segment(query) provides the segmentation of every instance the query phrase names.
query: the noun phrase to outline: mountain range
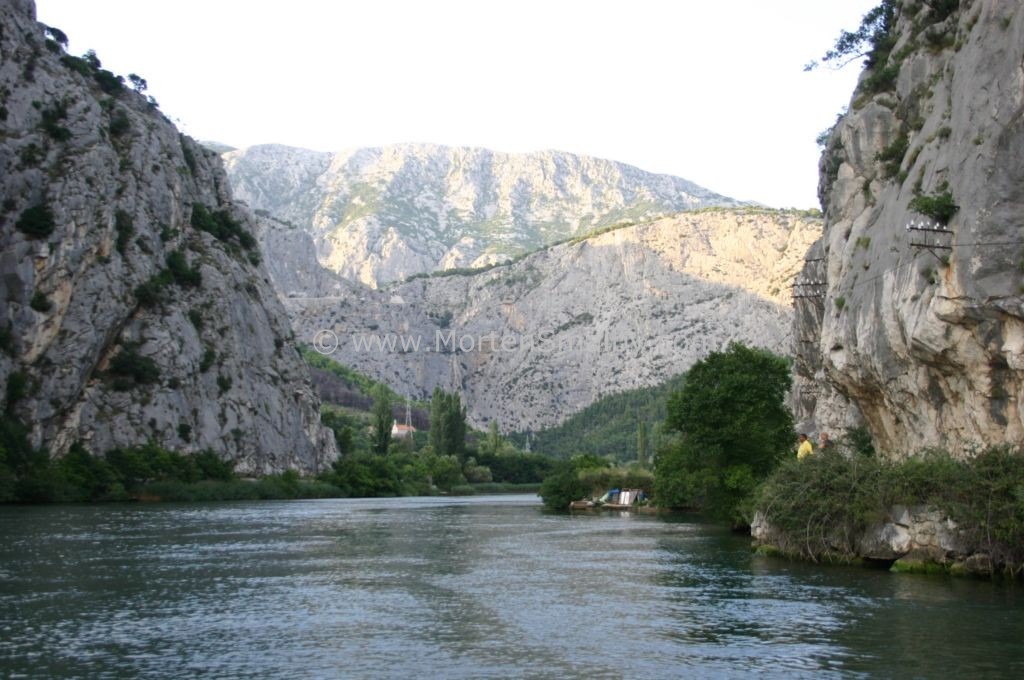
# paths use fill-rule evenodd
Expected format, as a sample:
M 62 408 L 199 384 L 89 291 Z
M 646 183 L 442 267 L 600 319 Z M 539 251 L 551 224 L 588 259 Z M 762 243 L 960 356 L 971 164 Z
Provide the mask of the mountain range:
M 259 212 L 310 231 L 320 264 L 346 279 L 373 287 L 440 269 L 477 267 L 507 260 L 547 245 L 625 221 L 637 222 L 683 211 L 713 206 L 738 206 L 742 202 L 722 196 L 681 178 L 650 173 L 622 163 L 556 151 L 513 154 L 478 148 L 406 144 L 328 153 L 277 145 L 264 145 L 229 151 L 222 155 L 235 196 Z

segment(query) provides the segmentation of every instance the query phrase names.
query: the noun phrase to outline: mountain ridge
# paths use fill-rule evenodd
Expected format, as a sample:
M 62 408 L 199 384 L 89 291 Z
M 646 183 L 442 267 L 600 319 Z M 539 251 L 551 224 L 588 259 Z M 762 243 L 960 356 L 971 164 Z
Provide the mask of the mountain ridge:
M 305 295 L 298 277 L 284 301 L 300 340 L 316 347 L 318 333 L 328 333 L 339 345 L 328 349 L 336 360 L 421 399 L 436 387 L 461 393 L 472 423 L 481 428 L 496 419 L 504 430 L 531 430 L 553 425 L 608 393 L 655 384 L 689 367 L 695 360 L 736 340 L 783 352 L 789 343 L 791 318 L 789 282 L 803 263 L 803 254 L 820 233 L 820 220 L 791 213 L 724 211 L 680 214 L 545 248 L 510 264 L 477 271 L 443 272 L 374 289 L 336 278 L 332 293 Z M 266 256 L 288 275 L 307 268 L 287 258 L 302 251 L 310 258 L 311 247 L 272 250 Z M 440 338 L 465 339 L 465 346 L 436 346 Z
M 376 287 L 388 282 L 439 269 L 480 266 L 507 259 L 583 232 L 625 220 L 637 221 L 713 205 L 738 206 L 744 203 L 715 193 L 682 178 L 648 172 L 614 161 L 553 151 L 513 154 L 478 148 L 409 143 L 322 153 L 283 145 L 260 145 L 224 154 L 228 175 L 237 197 L 256 209 L 308 229 L 313 234 L 319 262 L 344 278 Z

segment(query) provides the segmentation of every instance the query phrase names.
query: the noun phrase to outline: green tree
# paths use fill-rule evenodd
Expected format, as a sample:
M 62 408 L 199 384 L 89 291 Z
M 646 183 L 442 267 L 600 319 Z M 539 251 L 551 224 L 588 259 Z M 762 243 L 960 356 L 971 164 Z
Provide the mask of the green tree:
M 459 394 L 447 393 L 436 387 L 431 400 L 430 413 L 430 443 L 434 451 L 440 456 L 453 455 L 460 461 L 465 459 L 466 412 L 461 403 Z
M 713 353 L 692 367 L 683 388 L 668 398 L 666 430 L 678 433 L 678 437 L 656 455 L 655 495 L 660 505 L 672 507 L 698 507 L 714 516 L 741 524 L 749 519 L 751 496 L 757 484 L 773 470 L 792 448 L 794 436 L 792 416 L 784 405 L 784 398 L 791 384 L 788 361 L 765 350 L 732 343 L 725 352 Z
M 646 467 L 647 463 L 648 440 L 646 423 L 642 420 L 638 421 L 637 434 L 637 462 L 642 467 Z
M 378 387 L 374 392 L 374 402 L 372 414 L 373 428 L 372 451 L 379 455 L 387 454 L 391 440 L 391 433 L 394 422 L 392 411 L 392 402 L 386 391 Z
M 488 432 L 484 440 L 480 445 L 482 453 L 497 454 L 502 450 L 504 441 L 501 435 L 497 421 L 493 420 L 489 423 Z

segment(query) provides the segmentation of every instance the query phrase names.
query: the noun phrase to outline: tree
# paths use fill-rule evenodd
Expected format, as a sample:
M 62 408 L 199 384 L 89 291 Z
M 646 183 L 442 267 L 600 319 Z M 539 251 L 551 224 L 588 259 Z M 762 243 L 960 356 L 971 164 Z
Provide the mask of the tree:
M 642 420 L 638 421 L 637 436 L 637 462 L 642 467 L 646 467 L 647 460 L 648 441 L 646 423 Z
M 657 453 L 655 495 L 661 505 L 673 507 L 699 507 L 710 514 L 740 524 L 748 520 L 750 498 L 757 484 L 767 476 L 789 452 L 795 438 L 792 418 L 783 401 L 791 383 L 788 361 L 765 350 L 732 343 L 725 352 L 713 353 L 692 367 L 683 388 L 669 396 L 665 428 L 680 434 L 675 441 Z
M 130 73 L 127 78 L 136 92 L 144 92 L 148 87 L 147 80 L 134 73 Z
M 492 420 L 489 424 L 487 435 L 481 445 L 482 451 L 488 453 L 496 455 L 502 450 L 504 441 L 500 433 L 499 427 L 496 420 Z
M 828 50 L 822 58 L 823 62 L 839 62 L 840 67 L 863 56 L 869 56 L 865 67 L 870 68 L 884 61 L 893 47 L 895 40 L 893 32 L 895 24 L 896 0 L 883 0 L 880 4 L 869 11 L 863 16 L 860 26 L 853 32 L 843 30 L 832 49 Z M 817 66 L 817 62 L 811 61 L 804 70 L 811 70 Z
M 390 397 L 382 387 L 378 386 L 374 390 L 374 404 L 372 414 L 373 429 L 372 448 L 373 452 L 379 455 L 386 455 L 390 445 L 392 429 L 394 422 Z
M 447 393 L 436 387 L 431 399 L 430 416 L 430 443 L 437 455 L 455 455 L 460 462 L 465 458 L 465 441 L 466 427 L 465 420 L 466 412 L 461 404 L 461 400 L 458 394 Z

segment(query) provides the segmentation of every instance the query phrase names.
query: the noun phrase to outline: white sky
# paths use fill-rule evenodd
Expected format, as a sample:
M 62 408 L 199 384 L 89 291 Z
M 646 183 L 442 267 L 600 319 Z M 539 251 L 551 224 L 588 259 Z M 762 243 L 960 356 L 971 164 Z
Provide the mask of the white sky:
M 803 64 L 822 55 L 843 28 L 853 28 L 877 0 L 621 0 L 617 2 L 552 0 L 453 1 L 221 0 L 37 0 L 39 20 L 67 32 L 74 55 L 95 48 L 106 69 L 143 76 L 162 110 L 192 137 L 240 146 L 273 142 L 327 151 L 402 142 L 481 146 L 511 152 L 556 149 L 622 161 L 649 171 L 678 175 L 720 193 L 777 207 L 817 207 L 817 136 L 849 101 L 860 66 L 803 73 Z

